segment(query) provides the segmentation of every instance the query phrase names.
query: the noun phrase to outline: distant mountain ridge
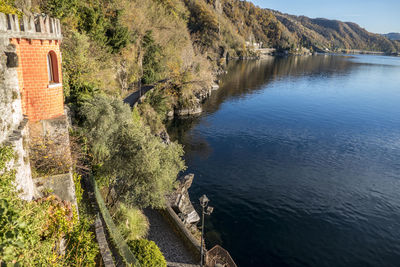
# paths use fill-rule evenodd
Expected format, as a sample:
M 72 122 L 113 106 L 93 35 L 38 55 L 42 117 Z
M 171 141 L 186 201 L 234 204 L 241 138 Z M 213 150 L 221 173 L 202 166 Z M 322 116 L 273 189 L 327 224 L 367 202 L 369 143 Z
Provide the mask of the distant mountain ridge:
M 190 17 L 191 23 L 189 28 L 196 38 L 201 37 L 201 29 L 214 29 L 215 34 L 203 34 L 210 39 L 202 38 L 202 45 L 211 47 L 218 43 L 228 50 L 237 50 L 239 46 L 233 41 L 251 43 L 265 47 L 272 47 L 283 50 L 297 51 L 303 47 L 316 51 L 349 51 L 353 50 L 366 51 L 377 51 L 396 54 L 400 52 L 400 42 L 393 40 L 389 40 L 386 36 L 369 32 L 355 23 L 321 18 L 311 18 L 304 16 L 296 16 L 265 8 L 261 8 L 248 1 L 234 0 L 183 0 L 191 12 Z M 211 18 L 205 23 L 197 23 L 206 17 Z M 213 47 L 215 52 L 218 47 Z
M 270 10 L 280 22 L 293 34 L 300 38 L 304 44 L 319 49 L 327 49 L 335 51 L 341 49 L 351 50 L 354 49 L 372 51 L 380 51 L 390 53 L 392 53 L 400 51 L 400 44 L 389 39 L 385 36 L 369 32 L 355 23 L 351 22 L 344 22 L 336 20 L 331 20 L 323 18 L 311 18 L 304 16 L 297 16 L 286 14 L 276 11 Z
M 395 40 L 400 41 L 400 33 L 392 32 L 391 33 L 385 34 L 383 34 L 384 36 L 391 40 Z

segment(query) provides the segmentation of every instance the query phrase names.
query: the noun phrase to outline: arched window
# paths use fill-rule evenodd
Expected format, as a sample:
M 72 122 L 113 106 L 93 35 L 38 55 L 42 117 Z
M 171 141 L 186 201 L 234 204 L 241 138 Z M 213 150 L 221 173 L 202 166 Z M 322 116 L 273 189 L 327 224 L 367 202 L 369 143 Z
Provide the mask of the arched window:
M 48 75 L 49 83 L 59 83 L 58 66 L 57 60 L 57 56 L 55 52 L 54 51 L 50 51 L 47 55 L 47 59 Z

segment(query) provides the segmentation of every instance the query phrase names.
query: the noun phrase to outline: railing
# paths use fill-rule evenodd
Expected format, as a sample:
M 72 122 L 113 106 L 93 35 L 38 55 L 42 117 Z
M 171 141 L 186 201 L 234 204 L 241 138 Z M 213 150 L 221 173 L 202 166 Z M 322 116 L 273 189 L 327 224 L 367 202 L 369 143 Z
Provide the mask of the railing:
M 95 196 L 96 200 L 104 221 L 105 221 L 109 234 L 113 241 L 120 255 L 128 266 L 141 267 L 140 263 L 138 261 L 135 256 L 131 251 L 125 240 L 121 235 L 119 231 L 114 223 L 102 197 L 100 191 L 94 178 L 92 177 L 91 181 L 92 183 Z
M 58 40 L 62 40 L 61 25 L 59 20 L 45 15 L 40 14 L 28 15 L 30 16 L 24 15 L 20 17 L 14 14 L 4 14 L 0 12 L 0 35 L 6 35 L 15 38 L 41 39 Z

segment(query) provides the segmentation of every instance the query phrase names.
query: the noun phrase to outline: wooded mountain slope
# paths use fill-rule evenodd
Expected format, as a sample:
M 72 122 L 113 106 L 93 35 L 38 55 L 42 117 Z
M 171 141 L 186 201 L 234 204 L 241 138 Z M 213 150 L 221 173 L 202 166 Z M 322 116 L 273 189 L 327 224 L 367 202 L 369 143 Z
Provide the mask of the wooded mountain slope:
M 342 49 L 354 49 L 376 51 L 381 51 L 390 53 L 400 51 L 400 44 L 385 37 L 379 34 L 371 33 L 352 22 L 344 22 L 319 18 L 313 19 L 303 16 L 295 16 L 268 9 L 262 9 L 247 1 L 231 0 L 192 0 L 187 2 L 205 2 L 215 10 L 221 21 L 228 19 L 232 27 L 244 40 L 252 42 L 262 42 L 264 46 L 274 47 L 281 49 L 292 49 L 302 47 L 324 50 L 328 49 L 334 51 Z
M 391 40 L 396 40 L 400 41 L 400 33 L 396 33 L 394 32 L 392 33 L 384 34 L 384 36 Z
M 355 49 L 375 51 L 381 51 L 390 53 L 399 51 L 400 47 L 398 42 L 394 42 L 379 34 L 370 33 L 355 23 L 349 22 L 343 22 L 336 20 L 331 20 L 320 18 L 313 19 L 303 16 L 295 16 L 281 13 L 277 11 L 271 11 L 280 22 L 294 35 L 295 35 L 302 45 L 309 46 L 319 49 L 324 49 L 326 48 L 330 50 L 345 49 Z

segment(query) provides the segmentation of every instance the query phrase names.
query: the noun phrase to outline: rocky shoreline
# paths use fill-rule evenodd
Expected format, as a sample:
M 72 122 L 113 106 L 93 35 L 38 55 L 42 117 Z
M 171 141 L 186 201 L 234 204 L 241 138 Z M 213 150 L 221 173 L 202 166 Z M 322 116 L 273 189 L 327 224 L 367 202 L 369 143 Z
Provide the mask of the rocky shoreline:
M 168 205 L 173 209 L 187 229 L 196 237 L 198 237 L 200 233 L 197 227 L 197 223 L 200 221 L 200 217 L 193 206 L 189 195 L 188 190 L 191 186 L 195 175 L 191 173 L 180 177 L 177 180 L 178 185 L 176 190 L 171 194 L 167 198 Z
M 195 106 L 191 107 L 187 107 L 179 109 L 171 110 L 167 115 L 169 119 L 173 119 L 175 117 L 173 116 L 179 117 L 192 116 L 201 114 L 203 111 L 202 107 L 202 103 L 210 96 L 212 92 L 219 89 L 219 86 L 217 82 L 215 82 L 209 87 L 205 88 L 199 92 L 195 95 L 197 99 L 197 103 Z

